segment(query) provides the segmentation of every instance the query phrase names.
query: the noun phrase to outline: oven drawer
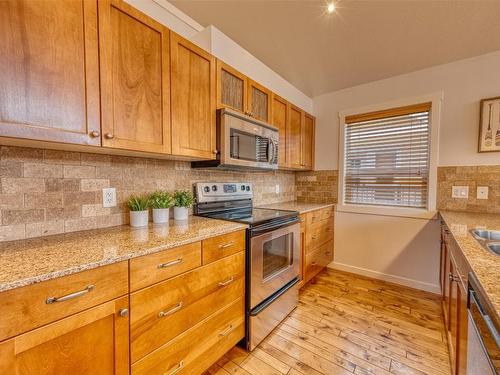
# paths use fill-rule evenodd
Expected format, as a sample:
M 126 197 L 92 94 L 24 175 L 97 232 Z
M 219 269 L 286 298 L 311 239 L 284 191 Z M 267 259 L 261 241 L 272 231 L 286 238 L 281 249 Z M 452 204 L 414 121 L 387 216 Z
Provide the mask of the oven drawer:
M 317 222 L 309 226 L 306 231 L 306 253 L 314 251 L 317 247 L 333 239 L 334 224 L 332 219 L 328 217 L 328 219 Z
M 148 255 L 130 260 L 130 288 L 132 292 L 180 274 L 200 266 L 201 264 L 201 242 L 194 243 L 166 250 L 153 254 Z
M 327 265 L 333 261 L 334 247 L 333 240 L 330 240 L 312 252 L 306 255 L 306 280 L 308 281 L 320 271 Z
M 245 248 L 245 231 L 238 231 L 235 232 L 215 237 L 202 241 L 202 251 L 203 265 L 244 250 Z
M 231 302 L 244 295 L 245 265 L 245 252 L 236 254 L 142 290 L 131 295 L 130 303 L 131 307 L 131 361 L 135 362 L 144 356 L 194 325 Z
M 168 374 L 200 374 L 244 337 L 245 331 L 244 298 L 240 298 L 198 324 L 132 365 L 131 370 L 131 375 Z

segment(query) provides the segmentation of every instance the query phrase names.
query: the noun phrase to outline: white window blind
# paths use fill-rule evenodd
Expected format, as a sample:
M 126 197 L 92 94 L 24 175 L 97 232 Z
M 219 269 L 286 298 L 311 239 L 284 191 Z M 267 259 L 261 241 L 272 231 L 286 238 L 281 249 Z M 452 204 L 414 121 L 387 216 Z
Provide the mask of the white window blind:
M 431 102 L 417 105 L 346 117 L 345 135 L 344 176 L 344 203 L 349 204 L 375 205 L 420 208 L 427 208 L 429 169 L 430 137 L 430 120 Z

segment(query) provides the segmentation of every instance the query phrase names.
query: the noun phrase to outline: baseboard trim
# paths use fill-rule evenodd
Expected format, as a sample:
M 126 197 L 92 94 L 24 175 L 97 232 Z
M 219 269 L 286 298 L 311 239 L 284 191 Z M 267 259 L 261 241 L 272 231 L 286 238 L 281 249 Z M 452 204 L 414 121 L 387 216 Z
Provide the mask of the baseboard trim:
M 336 262 L 332 262 L 326 267 L 330 268 L 351 273 L 357 274 L 375 279 L 381 280 L 417 289 L 425 291 L 436 294 L 440 294 L 441 293 L 439 285 L 427 283 L 416 280 L 394 275 L 384 273 L 363 268 Z

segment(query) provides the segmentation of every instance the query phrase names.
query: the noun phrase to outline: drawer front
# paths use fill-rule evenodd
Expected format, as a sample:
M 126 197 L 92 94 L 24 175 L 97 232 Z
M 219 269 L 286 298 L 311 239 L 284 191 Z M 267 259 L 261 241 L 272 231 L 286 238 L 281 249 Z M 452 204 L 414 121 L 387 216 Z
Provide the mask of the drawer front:
M 244 295 L 245 286 L 245 252 L 239 253 L 225 258 L 137 292 L 131 295 L 131 361 L 135 362 L 144 356 L 167 342 L 218 310 Z
M 313 277 L 332 261 L 334 252 L 333 249 L 333 240 L 331 240 L 318 248 L 318 249 L 306 255 L 306 280 L 309 281 Z
M 128 293 L 128 261 L 118 263 L 46 281 L 36 284 L 0 293 L 0 337 L 0 341 L 13 336 L 33 329 L 113 299 Z
M 132 375 L 169 374 L 198 374 L 204 371 L 240 340 L 244 337 L 244 298 L 240 298 L 198 324 L 132 365 L 131 370 Z
M 130 287 L 131 291 L 135 291 L 153 284 L 167 279 L 200 266 L 201 264 L 201 242 L 196 242 L 191 244 L 186 245 L 130 260 Z
M 320 209 L 321 220 L 326 220 L 324 219 L 332 218 L 334 215 L 334 207 L 332 206 L 333 207 L 328 207 L 321 210 Z
M 311 225 L 320 221 L 333 217 L 334 211 L 334 207 L 332 206 L 333 207 L 329 207 L 317 210 L 307 213 L 307 225 Z
M 332 218 L 326 218 L 328 219 L 317 222 L 313 224 L 307 229 L 306 234 L 306 254 L 315 250 L 319 246 L 333 239 L 334 224 Z
M 245 231 L 239 231 L 203 240 L 202 242 L 203 264 L 206 264 L 236 253 L 245 250 Z

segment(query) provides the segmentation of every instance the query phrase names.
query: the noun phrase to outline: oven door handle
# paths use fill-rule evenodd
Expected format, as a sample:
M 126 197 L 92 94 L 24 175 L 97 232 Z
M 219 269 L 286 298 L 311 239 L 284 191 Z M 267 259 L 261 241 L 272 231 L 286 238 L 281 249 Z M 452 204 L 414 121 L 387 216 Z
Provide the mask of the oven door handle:
M 290 219 L 277 224 L 278 223 L 268 224 L 264 224 L 260 225 L 256 228 L 251 230 L 251 237 L 255 237 L 265 233 L 286 227 L 300 222 L 298 217 L 294 217 Z
M 269 306 L 276 300 L 290 289 L 296 285 L 300 280 L 300 277 L 296 277 L 293 279 L 281 289 L 274 295 L 269 298 L 258 305 L 250 311 L 250 316 L 255 316 L 262 312 L 264 310 Z
M 488 314 L 486 314 L 484 309 L 483 308 L 476 295 L 476 293 L 473 289 L 469 289 L 469 295 L 470 303 L 472 303 L 476 305 L 479 312 L 489 331 L 497 346 L 500 347 L 500 336 L 491 318 Z

